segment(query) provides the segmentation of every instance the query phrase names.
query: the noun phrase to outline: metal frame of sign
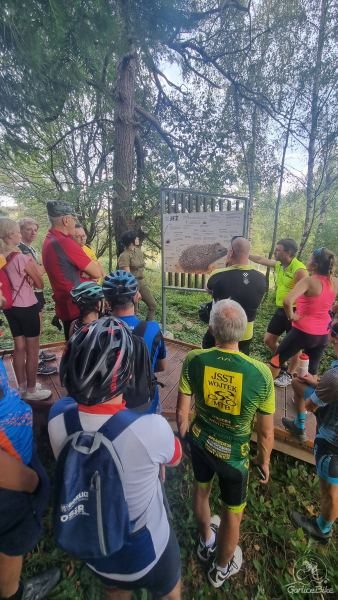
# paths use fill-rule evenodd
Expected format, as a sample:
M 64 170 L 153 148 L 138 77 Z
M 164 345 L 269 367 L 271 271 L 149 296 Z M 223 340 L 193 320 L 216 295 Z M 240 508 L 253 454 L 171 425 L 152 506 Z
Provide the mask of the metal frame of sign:
M 192 212 L 205 212 L 205 213 L 218 211 L 222 212 L 237 211 L 243 211 L 244 215 L 243 224 L 243 235 L 247 237 L 249 228 L 248 201 L 248 197 L 244 196 L 231 194 L 216 194 L 199 191 L 187 188 L 162 188 L 160 193 L 161 197 L 161 243 L 162 247 L 161 260 L 162 282 L 162 322 L 163 332 L 166 333 L 166 290 L 189 291 L 193 292 L 198 291 L 205 291 L 206 275 L 194 274 L 165 272 L 164 265 L 164 251 L 165 253 L 163 218 L 164 214 Z

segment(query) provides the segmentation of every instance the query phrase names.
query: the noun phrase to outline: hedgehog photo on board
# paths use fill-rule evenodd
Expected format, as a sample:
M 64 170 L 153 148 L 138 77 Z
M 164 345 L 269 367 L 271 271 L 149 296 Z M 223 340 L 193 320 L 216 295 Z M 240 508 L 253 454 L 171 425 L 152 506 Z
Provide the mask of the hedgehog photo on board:
M 193 245 L 183 250 L 179 258 L 178 265 L 178 269 L 186 273 L 193 273 L 197 274 L 210 272 L 211 266 L 214 262 L 227 255 L 228 250 L 218 242 L 213 244 L 197 245 Z

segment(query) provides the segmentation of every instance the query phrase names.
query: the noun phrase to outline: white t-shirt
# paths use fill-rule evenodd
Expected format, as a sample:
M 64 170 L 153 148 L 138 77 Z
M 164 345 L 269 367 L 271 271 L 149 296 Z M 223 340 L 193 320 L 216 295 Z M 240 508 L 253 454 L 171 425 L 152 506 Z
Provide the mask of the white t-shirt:
M 145 565 L 137 572 L 130 573 L 130 563 L 136 561 L 132 546 L 127 553 L 123 550 L 99 561 L 93 561 L 88 566 L 102 576 L 122 581 L 134 581 L 144 576 L 153 568 L 166 548 L 169 538 L 169 525 L 163 499 L 159 475 L 159 464 L 176 463 L 181 453 L 180 442 L 174 435 L 167 421 L 158 414 L 146 414 L 141 416 L 119 434 L 112 443 L 121 462 L 124 475 L 124 491 L 131 521 L 137 520 L 142 514 L 146 513 L 146 527 L 150 534 L 150 542 L 147 542 L 147 548 L 137 547 L 137 553 L 146 556 L 151 556 L 151 562 Z M 67 436 L 63 413 L 70 406 L 75 404 L 73 399 L 65 398 L 54 404 L 49 415 L 48 431 L 54 455 L 57 458 Z M 113 416 L 112 411 L 116 406 L 100 404 L 96 414 L 95 407 L 79 407 L 79 416 L 81 425 L 84 431 L 95 432 Z

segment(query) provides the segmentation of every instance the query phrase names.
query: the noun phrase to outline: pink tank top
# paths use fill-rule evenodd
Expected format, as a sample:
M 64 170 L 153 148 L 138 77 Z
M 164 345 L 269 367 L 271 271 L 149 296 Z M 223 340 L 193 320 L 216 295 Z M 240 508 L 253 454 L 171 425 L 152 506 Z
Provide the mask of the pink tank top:
M 25 255 L 18 251 L 10 260 L 5 267 L 12 287 L 13 303 L 13 307 L 29 307 L 37 303 L 37 299 L 31 286 L 27 279 L 26 275 L 25 266 L 34 259 L 29 255 Z
M 319 275 L 312 275 L 321 281 L 322 285 L 322 290 L 320 294 L 316 296 L 309 296 L 301 295 L 296 301 L 296 311 L 300 316 L 299 320 L 291 322 L 293 327 L 309 334 L 316 335 L 324 335 L 328 333 L 328 325 L 331 319 L 328 313 L 335 299 L 336 295 L 327 276 Z

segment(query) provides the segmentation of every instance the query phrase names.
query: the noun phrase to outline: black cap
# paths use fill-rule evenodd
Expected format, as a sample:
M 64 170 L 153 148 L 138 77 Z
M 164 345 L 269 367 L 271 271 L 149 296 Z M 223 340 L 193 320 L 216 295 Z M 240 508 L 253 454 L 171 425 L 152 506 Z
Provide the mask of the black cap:
M 65 201 L 60 201 L 55 200 L 47 202 L 47 210 L 48 216 L 52 217 L 56 217 L 70 215 L 77 217 L 74 207 Z

